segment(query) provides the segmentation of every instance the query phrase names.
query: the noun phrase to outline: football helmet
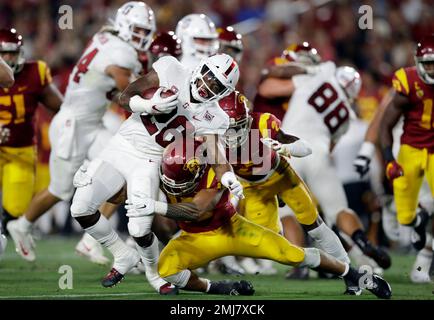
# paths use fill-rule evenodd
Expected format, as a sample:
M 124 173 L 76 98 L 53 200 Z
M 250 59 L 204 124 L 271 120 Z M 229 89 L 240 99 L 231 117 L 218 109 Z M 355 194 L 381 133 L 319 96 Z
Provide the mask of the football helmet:
M 321 58 L 318 52 L 315 48 L 311 47 L 308 42 L 304 42 L 299 44 L 297 43 L 290 44 L 282 53 L 281 57 L 291 62 L 298 62 L 302 64 L 311 65 L 315 65 L 321 63 Z
M 215 25 L 209 17 L 204 14 L 189 14 L 179 21 L 176 28 L 176 36 L 181 40 L 183 53 L 185 55 L 192 55 L 199 59 L 202 59 L 217 53 L 219 48 L 218 35 Z
M 238 33 L 230 26 L 224 28 L 218 28 L 217 30 L 220 43 L 220 47 L 219 52 L 221 53 L 225 53 L 233 57 L 237 62 L 239 64 L 241 60 L 243 51 L 242 35 Z
M 430 85 L 434 84 L 434 34 L 426 36 L 419 42 L 418 41 L 415 57 L 416 68 L 419 76 L 423 82 Z
M 137 1 L 130 1 L 121 6 L 118 10 L 114 22 L 114 28 L 118 33 L 119 38 L 125 41 L 134 47 L 137 51 L 146 51 L 149 47 L 156 29 L 156 23 L 154 13 L 152 9 L 148 5 L 143 2 Z
M 347 97 L 351 103 L 356 99 L 359 93 L 361 88 L 362 82 L 360 75 L 353 67 L 347 66 L 337 67 L 335 74 L 337 80 L 339 84 L 344 91 Z
M 161 179 L 163 189 L 169 194 L 176 196 L 184 196 L 190 194 L 195 191 L 205 171 L 207 165 L 205 153 L 205 144 L 195 140 L 188 140 L 194 144 L 194 152 L 191 152 L 187 146 L 187 140 L 185 139 L 176 139 L 173 143 L 169 144 L 164 151 L 160 169 L 160 181 Z
M 24 65 L 25 60 L 23 50 L 23 40 L 22 35 L 18 34 L 16 30 L 12 28 L 13 29 L 0 29 L 0 54 L 15 73 L 17 73 L 21 70 Z M 6 54 L 12 54 L 11 56 L 5 57 Z
M 152 42 L 150 46 L 149 50 L 154 57 L 154 61 L 161 57 L 165 55 L 170 55 L 176 57 L 174 58 L 179 58 L 182 54 L 182 49 L 181 42 L 172 30 L 168 32 L 164 32 L 158 33 Z
M 248 101 L 246 97 L 238 91 L 235 91 L 227 96 L 219 100 L 219 105 L 222 110 L 226 112 L 229 117 L 230 122 L 229 127 L 224 136 L 224 140 L 227 147 L 232 148 L 237 148 L 243 145 L 246 141 L 248 137 L 252 122 L 252 118 L 249 114 Z
M 234 91 L 239 79 L 239 67 L 235 60 L 230 56 L 226 54 L 216 54 L 214 55 L 202 60 L 193 72 L 192 77 L 190 81 L 191 93 L 194 99 L 200 102 L 207 102 L 221 98 Z

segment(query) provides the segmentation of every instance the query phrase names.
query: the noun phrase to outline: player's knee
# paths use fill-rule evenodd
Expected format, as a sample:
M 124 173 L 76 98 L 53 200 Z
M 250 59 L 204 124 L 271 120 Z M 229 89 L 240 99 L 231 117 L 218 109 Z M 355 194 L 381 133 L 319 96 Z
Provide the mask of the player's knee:
M 80 199 L 76 199 L 75 196 L 72 204 L 70 208 L 71 214 L 72 217 L 76 218 L 90 215 L 95 214 L 98 209 L 97 207 L 91 205 L 89 201 L 84 200 Z
M 304 251 L 304 255 L 303 259 L 299 265 L 300 266 L 306 266 L 310 268 L 315 268 L 319 266 L 321 261 L 320 255 L 320 251 L 316 248 L 305 248 Z
M 135 238 L 141 238 L 145 236 L 146 235 L 151 233 L 151 230 L 153 218 L 152 216 L 143 216 L 145 217 L 130 218 L 127 226 L 130 235 Z
M 184 288 L 187 284 L 189 280 L 191 275 L 191 271 L 186 269 L 171 275 L 164 275 L 160 274 L 161 277 L 166 281 L 180 288 Z

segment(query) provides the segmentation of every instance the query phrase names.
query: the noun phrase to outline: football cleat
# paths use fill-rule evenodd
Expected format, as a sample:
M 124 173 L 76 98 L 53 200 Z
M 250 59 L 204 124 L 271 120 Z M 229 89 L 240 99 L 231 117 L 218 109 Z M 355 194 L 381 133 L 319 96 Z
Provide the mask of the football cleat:
M 417 251 L 421 250 L 425 247 L 426 241 L 426 227 L 428 223 L 429 219 L 429 215 L 427 211 L 423 209 L 419 211 L 418 215 L 421 219 L 419 225 L 416 227 L 414 227 L 411 237 L 411 241 L 413 246 Z
M 210 294 L 233 295 L 253 295 L 255 291 L 252 284 L 245 280 L 238 281 L 226 280 L 220 281 L 211 281 L 210 288 L 208 292 Z
M 346 289 L 344 293 L 346 295 L 351 295 L 360 296 L 362 292 L 362 289 L 357 285 L 359 284 L 355 283 L 349 279 L 348 278 L 344 278 L 345 283 L 346 285 Z
M 116 285 L 122 281 L 124 277 L 124 275 L 120 273 L 119 272 L 119 271 L 114 268 L 112 268 L 108 274 L 102 279 L 101 283 L 103 287 L 112 287 Z
M 36 257 L 34 250 L 35 244 L 30 232 L 25 232 L 19 228 L 18 220 L 13 220 L 8 223 L 6 227 L 15 244 L 16 251 L 21 257 L 27 261 L 31 262 L 35 261 Z
M 169 283 L 167 283 L 165 284 L 159 288 L 159 294 L 162 295 L 178 295 L 179 293 L 179 288 Z
M 104 256 L 104 252 L 102 246 L 91 236 L 85 233 L 80 241 L 76 244 L 75 250 L 77 254 L 86 258 L 92 262 L 101 265 L 107 265 L 110 260 Z
M 111 287 L 122 281 L 126 273 L 138 265 L 140 261 L 140 257 L 138 253 L 133 249 L 128 248 L 128 250 L 124 251 L 121 257 L 115 257 L 113 266 L 109 273 L 105 276 L 101 282 L 102 286 L 107 287 Z
M 392 295 L 392 291 L 390 286 L 388 282 L 379 276 L 373 273 L 370 277 L 366 277 L 363 282 L 363 287 L 375 295 L 379 298 L 384 299 L 390 299 Z

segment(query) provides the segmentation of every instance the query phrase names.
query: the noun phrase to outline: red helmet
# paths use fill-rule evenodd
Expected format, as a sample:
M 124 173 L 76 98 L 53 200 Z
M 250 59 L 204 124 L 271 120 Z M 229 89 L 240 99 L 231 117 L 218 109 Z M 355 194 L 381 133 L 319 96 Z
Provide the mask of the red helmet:
M 197 187 L 204 173 L 207 166 L 205 151 L 205 144 L 202 143 L 191 138 L 177 139 L 172 143 L 168 145 L 164 151 L 162 161 L 160 168 L 160 178 L 164 190 L 169 194 L 176 196 L 184 196 L 192 193 Z
M 434 34 L 425 36 L 420 42 L 418 42 L 415 56 L 415 60 L 417 71 L 419 76 L 425 83 L 430 84 L 434 84 Z M 430 66 L 429 70 L 426 69 L 428 63 Z
M 219 52 L 228 54 L 232 56 L 239 64 L 242 57 L 243 50 L 242 35 L 238 33 L 230 26 L 229 26 L 225 28 L 219 28 L 217 29 L 220 46 Z
M 15 73 L 20 71 L 25 61 L 23 56 L 23 52 L 22 48 L 23 44 L 22 36 L 17 33 L 15 29 L 0 29 L 0 54 L 7 53 L 17 53 L 16 59 L 11 60 L 6 58 L 5 60 Z
M 230 120 L 230 124 L 228 129 L 224 136 L 224 140 L 226 144 L 229 148 L 234 148 L 242 146 L 245 142 L 247 140 L 251 125 L 252 119 L 249 113 L 248 105 L 248 101 L 246 97 L 238 91 L 235 91 L 227 96 L 219 100 L 219 104 L 221 109 L 226 112 Z
M 317 64 L 321 62 L 321 58 L 318 52 L 315 48 L 311 47 L 308 42 L 304 42 L 300 44 L 294 43 L 289 45 L 282 53 L 281 57 L 291 62 L 292 61 L 310 65 Z
M 164 55 L 170 55 L 178 58 L 182 55 L 182 51 L 181 40 L 177 37 L 173 31 L 165 32 L 158 33 L 152 42 L 149 49 L 152 54 L 155 58 L 155 60 L 159 58 Z

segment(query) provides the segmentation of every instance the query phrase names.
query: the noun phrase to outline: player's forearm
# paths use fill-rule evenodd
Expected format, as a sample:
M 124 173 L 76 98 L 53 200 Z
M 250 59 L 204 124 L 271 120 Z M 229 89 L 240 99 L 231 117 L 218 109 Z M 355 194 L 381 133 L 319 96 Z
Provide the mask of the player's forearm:
M 294 91 L 294 86 L 292 80 L 286 79 L 268 78 L 261 83 L 258 88 L 258 93 L 262 96 L 269 99 L 277 98 L 281 97 L 285 97 L 289 98 Z
M 129 105 L 130 99 L 136 95 L 141 95 L 143 91 L 150 88 L 159 86 L 159 82 L 158 77 L 155 71 L 152 71 L 144 76 L 137 79 L 128 85 L 124 91 L 119 95 L 117 103 L 122 107 L 131 113 L 132 111 Z
M 9 88 L 13 86 L 14 82 L 14 75 L 13 71 L 0 56 L 0 86 L 5 88 Z
M 305 74 L 306 70 L 302 67 L 294 65 L 277 65 L 275 66 L 271 66 L 267 68 L 263 71 L 263 75 L 267 77 L 272 77 L 276 78 L 289 79 L 296 75 L 301 74 Z
M 209 208 L 202 208 L 194 202 L 184 203 L 169 204 L 162 202 L 157 201 L 155 205 L 155 213 L 177 221 L 199 221 L 204 219 L 205 215 L 214 208 L 207 206 Z
M 392 89 L 384 96 L 371 122 L 365 135 L 365 142 L 369 142 L 373 144 L 379 144 L 379 134 L 381 122 L 385 111 L 387 106 L 390 104 L 396 92 Z
M 44 90 L 42 98 L 42 102 L 45 106 L 47 108 L 54 113 L 55 113 L 59 110 L 61 105 L 63 101 L 63 96 L 54 84 L 49 84 Z

